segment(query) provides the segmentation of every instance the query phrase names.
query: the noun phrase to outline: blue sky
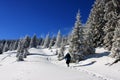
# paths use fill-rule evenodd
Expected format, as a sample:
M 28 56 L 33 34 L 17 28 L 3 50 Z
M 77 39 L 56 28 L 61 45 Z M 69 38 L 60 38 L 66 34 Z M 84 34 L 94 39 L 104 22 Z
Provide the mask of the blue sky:
M 48 32 L 52 35 L 53 34 L 57 34 L 58 30 L 60 29 L 62 34 L 67 34 L 71 30 L 74 25 L 76 14 L 78 10 L 79 9 L 80 9 L 81 15 L 81 19 L 83 24 L 85 23 L 89 14 L 91 9 L 94 2 L 94 0 L 0 0 L 0 39 L 16 39 L 25 36 L 26 34 L 31 36 L 34 34 L 36 34 L 39 38 L 41 35 L 45 36 Z

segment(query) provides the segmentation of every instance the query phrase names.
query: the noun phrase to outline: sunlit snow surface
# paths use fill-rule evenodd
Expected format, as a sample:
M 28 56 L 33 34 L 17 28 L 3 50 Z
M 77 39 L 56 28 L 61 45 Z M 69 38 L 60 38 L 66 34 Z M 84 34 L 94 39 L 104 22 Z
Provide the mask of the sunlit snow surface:
M 0 79 L 3 80 L 120 80 L 120 75 L 119 77 L 120 69 L 120 65 L 119 61 L 118 63 L 111 66 L 107 65 L 115 60 L 106 56 L 110 53 L 102 48 L 97 48 L 96 51 L 97 54 L 91 55 L 87 57 L 89 58 L 85 60 L 78 63 L 71 63 L 69 68 L 66 66 L 65 61 L 66 60 L 59 61 L 57 60 L 57 56 L 55 55 L 56 49 L 48 50 L 50 49 L 39 49 L 31 48 L 29 51 L 31 55 L 28 56 L 25 60 L 26 61 L 18 62 L 16 60 L 16 51 L 10 51 L 5 53 L 1 55 L 0 56 Z

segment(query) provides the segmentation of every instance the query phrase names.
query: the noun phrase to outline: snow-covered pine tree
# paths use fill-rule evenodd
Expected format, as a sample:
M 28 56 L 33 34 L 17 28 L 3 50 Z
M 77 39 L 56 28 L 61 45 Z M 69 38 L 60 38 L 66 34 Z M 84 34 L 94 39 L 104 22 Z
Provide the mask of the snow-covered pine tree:
M 13 45 L 13 49 L 11 50 L 16 50 L 18 46 L 18 41 L 20 40 L 16 40 Z
M 23 47 L 25 48 L 29 48 L 30 43 L 31 39 L 27 34 L 23 40 Z
M 43 48 L 48 48 L 50 43 L 50 39 L 49 32 L 46 36 L 44 43 Z
M 117 18 L 118 20 L 116 24 L 117 24 L 116 28 L 115 28 L 113 41 L 114 41 L 112 45 L 112 54 L 111 52 L 110 56 L 117 59 L 120 59 L 120 13 L 119 16 Z
M 23 44 L 23 39 L 19 39 L 17 51 L 16 57 L 19 59 L 19 57 L 21 57 L 24 51 Z
M 40 46 L 43 46 L 44 44 L 45 39 L 43 38 Z
M 3 52 L 3 48 L 6 41 L 4 40 L 0 40 L 0 51 L 1 55 Z
M 105 4 L 106 2 L 105 9 L 105 13 L 104 18 L 107 22 L 104 29 L 105 35 L 104 40 L 105 48 L 109 50 L 111 50 L 113 42 L 112 38 L 113 39 L 115 28 L 119 25 L 117 23 L 118 19 L 117 18 L 119 17 L 117 17 L 120 13 L 120 1 L 118 0 L 104 0 L 106 1 Z
M 95 53 L 95 49 L 93 43 L 94 45 L 93 40 L 93 36 L 91 32 L 92 32 L 90 25 L 86 23 L 85 27 L 83 28 L 85 28 L 84 31 L 84 45 L 86 48 L 84 49 L 87 49 L 83 51 L 85 51 L 85 55 L 94 54 Z
M 0 54 L 2 54 L 3 50 L 3 42 L 1 40 L 0 45 Z
M 53 36 L 50 41 L 49 48 L 49 49 L 53 48 L 51 47 L 54 46 L 55 42 L 55 37 Z
M 27 56 L 29 53 L 28 49 L 26 48 L 24 48 L 23 57 L 23 58 L 27 58 Z
M 56 40 L 54 47 L 59 48 L 60 48 L 61 44 L 60 44 L 62 40 L 61 33 L 59 29 Z
M 25 37 L 22 42 L 23 48 L 24 50 L 23 55 L 25 59 L 29 53 L 28 50 L 30 44 L 31 38 L 29 36 L 25 36 Z
M 0 46 L 0 54 L 2 54 L 2 46 Z
M 49 46 L 49 49 L 51 49 L 53 45 L 53 39 L 51 38 Z
M 68 34 L 67 40 L 68 46 L 71 42 L 72 34 L 71 33 L 73 32 L 71 32 L 69 33 Z
M 58 60 L 61 60 L 64 56 L 65 47 L 64 38 L 62 38 L 62 41 L 59 53 L 58 54 Z
M 80 11 L 78 11 L 76 18 L 77 22 L 76 20 L 75 25 L 72 31 L 70 42 L 69 52 L 70 52 L 72 59 L 73 62 L 79 61 L 83 58 L 82 57 L 84 51 L 83 40 L 83 34 L 82 25 L 80 19 Z
M 23 61 L 24 59 L 22 58 L 26 58 L 29 53 L 27 49 L 29 48 L 30 38 L 31 37 L 27 36 L 23 39 L 20 39 L 18 45 L 17 53 L 16 58 L 17 56 L 17 61 Z
M 38 42 L 37 40 L 39 47 L 41 45 L 43 38 L 39 37 L 41 38 L 38 38 Z
M 30 42 L 30 46 L 28 47 L 33 48 L 31 47 L 36 48 L 37 46 L 37 37 L 38 36 L 34 35 Z
M 3 49 L 2 53 L 3 52 L 5 52 L 9 50 L 8 45 L 8 43 L 6 39 Z
M 69 44 L 68 41 L 68 35 L 62 37 L 64 45 L 68 45 Z M 62 47 L 62 42 L 61 45 Z
M 24 53 L 19 53 L 17 57 L 17 61 L 24 61 Z
M 96 0 L 94 4 L 90 14 L 89 17 L 88 22 L 87 20 L 87 25 L 89 25 L 91 29 L 89 30 L 91 30 L 91 34 L 89 34 L 93 36 L 93 41 L 94 45 L 93 43 L 94 47 L 98 47 L 102 45 L 103 45 L 103 41 L 104 33 L 103 29 L 106 22 L 104 19 L 104 12 L 105 14 L 104 10 L 105 4 L 105 0 Z
M 94 44 L 94 42 L 93 38 L 94 40 L 93 33 L 94 35 L 93 31 L 92 27 L 93 29 L 92 24 L 92 20 L 93 12 L 93 8 L 92 8 L 87 21 L 85 25 L 85 27 L 88 29 L 84 30 L 85 34 L 85 38 L 84 36 L 85 42 L 88 46 L 89 47 L 93 47 L 94 48 L 96 44 Z
M 10 41 L 9 46 L 9 50 L 11 50 L 12 52 L 13 48 L 13 45 L 15 41 L 13 40 L 14 41 Z

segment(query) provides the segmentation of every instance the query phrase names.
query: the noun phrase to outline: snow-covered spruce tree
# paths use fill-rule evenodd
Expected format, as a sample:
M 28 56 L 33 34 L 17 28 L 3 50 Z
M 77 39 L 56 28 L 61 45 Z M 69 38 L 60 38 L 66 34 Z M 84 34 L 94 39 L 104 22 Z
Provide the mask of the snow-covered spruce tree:
M 64 45 L 68 45 L 69 44 L 68 41 L 68 35 L 62 37 Z M 62 47 L 62 44 L 61 45 Z
M 68 35 L 67 40 L 67 41 L 68 46 L 71 42 L 72 34 L 70 33 L 72 33 L 71 31 Z
M 59 53 L 58 54 L 58 60 L 61 60 L 64 56 L 65 47 L 64 38 L 62 38 L 62 41 Z
M 95 49 L 93 43 L 94 45 L 93 40 L 93 36 L 91 32 L 92 32 L 92 31 L 89 24 L 86 23 L 85 27 L 83 28 L 85 28 L 84 31 L 84 45 L 86 48 L 84 49 L 87 49 L 83 51 L 85 51 L 85 55 L 94 54 L 95 53 Z
M 43 39 L 42 38 L 38 38 L 38 42 L 37 40 L 39 47 L 41 44 Z
M 8 47 L 8 48 L 11 52 L 13 48 L 13 42 L 10 42 L 9 46 Z
M 22 58 L 26 58 L 29 53 L 28 50 L 30 42 L 30 38 L 31 37 L 27 36 L 23 39 L 21 39 L 19 40 L 17 52 L 18 52 L 16 56 L 17 57 L 17 61 L 23 61 L 24 59 Z
M 69 51 L 71 55 L 72 59 L 72 62 L 80 61 L 82 59 L 84 52 L 83 54 L 84 50 L 83 38 L 83 34 L 82 25 L 80 19 L 80 12 L 79 10 L 76 17 L 77 21 L 76 20 L 75 25 L 72 31 L 70 42 L 69 45 L 70 43 Z
M 53 45 L 53 41 L 54 42 L 52 38 L 51 38 L 49 46 L 49 49 L 51 49 Z
M 93 9 L 92 9 L 90 14 L 89 15 L 88 19 L 85 25 L 86 29 L 85 31 L 84 29 L 85 34 L 85 38 L 84 36 L 85 42 L 88 46 L 89 47 L 93 49 L 95 49 L 96 44 L 95 44 L 93 39 L 94 39 L 93 35 L 94 33 L 93 28 L 92 30 L 93 26 L 92 28 L 92 22 L 93 18 L 92 20 L 93 13 Z
M 16 57 L 17 57 L 17 61 L 24 61 L 24 58 L 23 60 L 24 56 L 24 52 L 23 43 L 23 39 L 20 39 L 18 45 Z
M 37 37 L 38 36 L 34 35 L 30 42 L 30 46 L 28 47 L 33 48 L 31 47 L 36 48 L 37 46 Z
M 18 46 L 18 41 L 20 40 L 16 40 L 13 45 L 13 49 L 11 50 L 16 50 Z
M 4 45 L 2 53 L 3 52 L 5 52 L 9 50 L 8 46 L 8 42 L 6 41 Z
M 2 46 L 0 46 L 0 54 L 2 54 Z
M 3 50 L 3 42 L 0 42 L 0 54 L 2 54 Z
M 45 39 L 43 38 L 40 46 L 43 46 L 44 44 Z
M 0 40 L 0 54 L 4 53 L 3 52 L 3 48 L 5 43 L 5 40 Z
M 18 43 L 17 52 L 20 53 L 24 51 L 22 49 L 21 51 L 22 43 L 22 39 L 19 39 Z M 17 54 L 16 57 L 18 56 Z
M 91 34 L 89 34 L 93 36 L 93 42 L 94 44 L 93 43 L 94 47 L 98 47 L 103 45 L 103 41 L 104 33 L 103 29 L 106 22 L 104 19 L 104 14 L 105 14 L 104 10 L 105 6 L 105 0 L 96 0 L 94 4 L 90 14 L 89 17 L 88 22 L 87 20 L 87 25 L 89 25 L 91 29 Z
M 55 37 L 53 36 L 50 41 L 49 48 L 49 49 L 53 48 L 51 47 L 54 46 L 55 42 Z
M 15 40 L 11 40 L 10 39 L 8 48 L 11 52 L 13 50 L 13 46 L 15 42 Z
M 23 39 L 23 47 L 25 48 L 29 48 L 30 43 L 31 39 L 28 35 L 24 37 L 26 38 Z
M 111 39 L 113 39 L 115 28 L 119 25 L 117 24 L 118 22 L 117 23 L 118 19 L 117 20 L 119 13 L 120 15 L 120 1 L 118 0 L 105 0 L 106 2 L 105 9 L 105 13 L 104 18 L 107 22 L 104 29 L 105 35 L 104 40 L 105 48 L 109 50 L 111 50 L 113 42 L 113 40 Z
M 60 48 L 61 44 L 60 44 L 62 40 L 61 33 L 59 29 L 56 40 L 54 47 L 59 48 Z
M 120 59 L 120 15 L 119 13 L 118 19 L 117 23 L 118 22 L 114 32 L 114 36 L 113 41 L 114 41 L 112 45 L 112 53 L 109 55 L 114 58 Z
M 49 32 L 46 36 L 44 43 L 43 48 L 48 48 L 50 43 L 50 39 Z
M 29 53 L 28 50 L 30 44 L 31 38 L 29 36 L 25 36 L 25 37 L 22 42 L 23 50 L 24 48 L 23 57 L 26 58 Z

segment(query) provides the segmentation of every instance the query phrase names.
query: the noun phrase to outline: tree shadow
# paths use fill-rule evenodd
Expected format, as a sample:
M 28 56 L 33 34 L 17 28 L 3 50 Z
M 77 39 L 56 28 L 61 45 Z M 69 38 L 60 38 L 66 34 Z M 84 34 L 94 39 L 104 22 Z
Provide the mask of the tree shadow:
M 33 55 L 45 56 L 55 56 L 55 54 L 51 55 L 49 55 L 42 53 L 44 54 L 36 53 L 29 53 L 28 56 Z
M 98 53 L 92 54 L 87 56 L 86 59 L 93 58 L 98 58 L 102 57 L 107 56 L 111 53 L 109 52 L 105 52 L 103 53 Z
M 111 53 L 109 52 L 102 52 L 104 53 L 99 53 L 91 54 L 85 57 L 84 60 L 92 58 L 100 58 L 106 56 L 107 56 Z M 96 63 L 96 61 L 92 61 L 92 62 L 86 64 L 74 66 L 72 67 L 79 67 L 92 65 L 95 63 Z
M 77 67 L 88 66 L 93 64 L 97 61 L 92 61 L 92 62 L 82 65 L 73 66 L 73 67 Z

